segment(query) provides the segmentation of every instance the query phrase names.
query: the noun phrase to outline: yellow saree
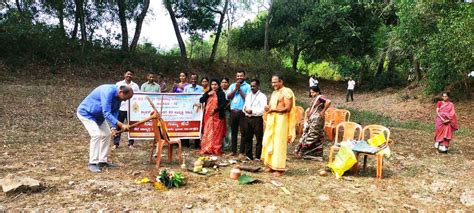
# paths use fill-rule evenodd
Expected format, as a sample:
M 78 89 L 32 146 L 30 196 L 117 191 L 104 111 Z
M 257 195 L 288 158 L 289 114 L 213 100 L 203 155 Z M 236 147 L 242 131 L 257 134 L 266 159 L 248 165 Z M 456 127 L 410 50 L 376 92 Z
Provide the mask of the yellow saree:
M 291 89 L 284 87 L 273 92 L 270 99 L 269 105 L 272 110 L 283 103 L 285 99 L 290 99 L 292 100 L 290 112 L 284 113 L 279 113 L 273 112 L 268 114 L 266 120 L 266 125 L 263 138 L 262 156 L 261 158 L 265 165 L 276 171 L 286 171 L 287 141 L 294 142 L 296 135 L 295 129 L 296 121 L 295 96 Z

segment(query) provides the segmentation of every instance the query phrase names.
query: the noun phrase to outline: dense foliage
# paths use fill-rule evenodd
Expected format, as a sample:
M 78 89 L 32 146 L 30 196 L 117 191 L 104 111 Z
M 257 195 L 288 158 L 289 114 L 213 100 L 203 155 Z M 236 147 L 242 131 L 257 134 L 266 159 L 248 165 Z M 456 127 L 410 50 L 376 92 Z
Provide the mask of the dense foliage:
M 200 0 L 190 1 L 162 0 L 162 6 L 167 10 L 179 44 L 177 48 L 170 50 L 161 50 L 148 43 L 137 44 L 145 16 L 154 16 L 153 11 L 147 12 L 151 1 L 121 0 L 108 1 L 62 0 L 23 1 L 2 1 L 0 13 L 0 58 L 9 66 L 18 67 L 31 62 L 39 62 L 55 66 L 74 63 L 89 64 L 133 64 L 153 69 L 172 71 L 195 68 L 196 60 L 200 65 L 196 68 L 206 70 L 226 67 L 239 67 L 254 72 L 256 76 L 269 74 L 276 71 L 283 71 L 286 76 L 294 76 L 298 73 L 315 74 L 321 77 L 338 80 L 351 76 L 362 86 L 371 89 L 402 86 L 410 84 L 425 85 L 427 94 L 436 94 L 445 90 L 456 91 L 458 96 L 471 94 L 473 81 L 466 76 L 474 67 L 474 5 L 463 1 L 417 1 L 395 0 L 374 1 L 296 0 L 241 1 L 233 0 Z M 248 20 L 241 26 L 233 26 L 241 12 L 257 7 L 265 9 L 252 20 Z M 128 30 L 130 23 L 135 23 L 135 33 L 129 36 Z M 182 33 L 190 34 L 190 39 L 184 41 Z M 210 39 L 203 36 L 210 32 Z

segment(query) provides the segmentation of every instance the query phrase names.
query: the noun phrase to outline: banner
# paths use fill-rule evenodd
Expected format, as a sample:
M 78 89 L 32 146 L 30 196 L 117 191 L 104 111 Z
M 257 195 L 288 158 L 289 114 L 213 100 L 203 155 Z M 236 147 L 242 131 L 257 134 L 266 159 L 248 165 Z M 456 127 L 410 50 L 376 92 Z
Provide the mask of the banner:
M 130 125 L 135 123 L 149 116 L 154 111 L 145 97 L 147 96 L 151 99 L 167 125 L 169 137 L 177 139 L 199 139 L 201 135 L 201 131 L 203 115 L 202 106 L 199 102 L 199 100 L 202 94 L 163 93 L 148 93 L 136 92 L 129 102 L 128 109 L 129 107 L 128 120 Z M 154 137 L 152 126 L 152 120 L 129 130 L 129 139 L 153 139 Z

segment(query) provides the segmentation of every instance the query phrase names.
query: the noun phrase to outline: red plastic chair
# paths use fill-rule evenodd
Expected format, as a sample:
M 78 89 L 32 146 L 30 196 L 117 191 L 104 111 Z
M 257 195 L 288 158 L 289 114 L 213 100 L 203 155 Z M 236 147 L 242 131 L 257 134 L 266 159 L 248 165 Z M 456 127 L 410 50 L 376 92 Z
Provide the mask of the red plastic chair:
M 297 111 L 296 118 L 296 136 L 299 137 L 301 136 L 303 132 L 305 111 L 304 112 L 304 108 L 300 106 L 296 106 L 296 113 Z
M 338 124 L 342 122 L 346 122 L 350 120 L 350 113 L 348 110 L 342 109 L 337 109 L 329 110 L 332 108 L 330 108 L 326 110 L 325 123 L 324 129 L 328 140 L 333 141 L 334 140 L 334 136 L 335 130 Z
M 173 144 L 178 144 L 178 154 L 179 164 L 182 164 L 183 160 L 182 159 L 182 148 L 181 141 L 179 140 L 170 140 L 170 139 L 167 132 L 167 128 L 165 123 L 161 118 L 159 119 L 154 119 L 152 120 L 153 124 L 153 127 L 154 137 L 152 149 L 149 160 L 150 164 L 152 162 L 153 154 L 155 151 L 157 156 L 156 163 L 156 168 L 159 168 L 161 163 L 161 158 L 164 144 L 165 145 L 166 144 L 168 148 L 168 161 L 172 163 L 173 149 Z

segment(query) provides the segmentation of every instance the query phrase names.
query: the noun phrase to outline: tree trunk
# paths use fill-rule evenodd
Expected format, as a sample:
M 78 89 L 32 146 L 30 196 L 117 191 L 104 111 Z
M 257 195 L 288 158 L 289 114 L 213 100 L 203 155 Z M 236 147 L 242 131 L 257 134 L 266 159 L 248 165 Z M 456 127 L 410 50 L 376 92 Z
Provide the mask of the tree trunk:
M 231 10 L 227 10 L 227 20 L 228 18 L 227 27 L 227 50 L 226 57 L 227 59 L 226 61 L 229 65 L 230 63 L 230 40 L 231 42 L 230 35 L 231 25 L 232 25 L 230 16 L 229 11 Z
M 57 7 L 58 12 L 59 26 L 60 29 L 63 36 L 67 36 L 66 35 L 64 24 L 64 5 L 63 1 L 59 1 L 58 4 L 58 9 Z
M 79 7 L 78 0 L 75 0 L 75 14 L 74 27 L 72 32 L 71 33 L 71 37 L 72 39 L 76 39 L 78 30 L 79 20 Z
M 377 77 L 381 75 L 383 71 L 386 55 L 386 50 L 383 50 L 383 51 L 378 64 L 376 73 L 375 77 L 376 75 Z
M 273 3 L 272 0 L 270 0 L 270 5 L 268 10 L 268 14 L 267 14 L 265 22 L 264 37 L 264 49 L 265 53 L 268 53 L 269 49 L 269 43 L 268 45 L 269 36 L 269 27 L 271 20 L 271 12 Z
M 23 13 L 21 5 L 19 0 L 15 0 L 16 6 L 18 11 L 20 15 L 21 16 L 22 16 L 22 12 Z
M 143 9 L 139 16 L 137 18 L 136 22 L 136 26 L 135 33 L 130 46 L 130 51 L 133 52 L 135 51 L 137 46 L 141 31 L 143 22 L 150 5 L 150 0 L 145 0 L 144 2 Z
M 127 52 L 129 51 L 128 42 L 128 33 L 126 15 L 126 9 L 125 0 L 118 0 L 117 3 L 118 3 L 119 13 L 119 17 L 121 26 L 122 44 L 121 49 L 122 51 Z
M 388 58 L 389 62 L 387 67 L 387 71 L 389 82 L 392 80 L 394 75 L 395 71 L 396 58 L 395 58 L 394 54 L 393 54 L 389 52 L 388 54 Z
M 185 44 L 181 36 L 175 14 L 172 8 L 171 3 L 169 0 L 165 0 L 165 6 L 167 10 L 169 13 L 174 29 L 177 39 L 180 50 L 181 58 L 184 64 L 184 68 L 188 69 L 188 62 Z
M 227 14 L 227 9 L 229 1 L 230 0 L 225 0 L 225 2 L 223 10 L 220 15 L 221 15 L 219 22 L 218 28 L 217 29 L 216 36 L 214 41 L 210 58 L 210 64 L 212 64 L 215 60 L 216 55 L 218 47 L 219 40 L 221 33 L 226 12 Z
M 420 81 L 421 81 L 422 77 L 422 73 L 421 73 L 419 61 L 414 53 L 412 57 L 413 61 L 411 62 L 413 63 L 413 67 L 414 71 L 415 72 L 417 76 L 417 80 Z
M 359 78 L 357 84 L 358 85 L 360 85 L 358 86 L 362 85 L 364 75 L 367 69 L 367 66 L 365 58 L 363 60 L 362 58 L 361 65 L 361 66 L 359 74 Z
M 85 52 L 84 51 L 85 44 L 87 40 L 86 27 L 85 22 L 84 5 L 84 0 L 77 0 L 76 3 L 78 4 L 79 18 L 81 30 L 81 52 Z
M 294 46 L 292 60 L 292 69 L 295 71 L 299 71 L 297 70 L 297 66 L 299 58 L 299 57 L 301 50 L 299 50 L 296 44 Z
M 194 45 L 194 41 L 192 39 L 190 42 L 190 58 L 193 58 L 193 53 L 194 47 L 193 49 Z

